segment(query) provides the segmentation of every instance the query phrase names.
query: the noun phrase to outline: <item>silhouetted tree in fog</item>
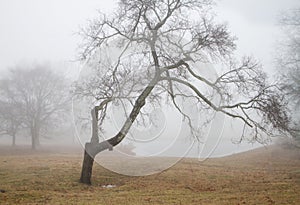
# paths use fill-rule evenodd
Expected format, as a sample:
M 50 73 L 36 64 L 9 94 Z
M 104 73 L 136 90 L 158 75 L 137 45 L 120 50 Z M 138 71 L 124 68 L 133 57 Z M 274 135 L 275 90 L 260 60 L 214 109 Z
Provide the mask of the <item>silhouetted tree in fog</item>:
M 7 123 L 11 123 L 10 119 L 20 119 L 22 126 L 28 129 L 31 136 L 32 144 L 32 149 L 35 149 L 40 143 L 40 134 L 42 129 L 43 129 L 52 121 L 58 120 L 67 108 L 67 103 L 69 103 L 69 98 L 68 89 L 64 77 L 53 72 L 48 66 L 40 65 L 35 65 L 29 68 L 27 67 L 23 68 L 19 66 L 11 70 L 8 77 L 1 81 L 6 82 L 1 84 L 1 98 L 6 105 L 8 109 L 5 111 L 9 118 L 5 118 Z
M 238 119 L 245 124 L 241 139 L 247 135 L 260 142 L 264 141 L 263 131 L 269 135 L 275 132 L 285 132 L 287 128 L 287 119 L 284 105 L 277 87 L 267 83 L 266 76 L 258 62 L 246 56 L 240 61 L 234 59 L 235 39 L 229 33 L 226 25 L 215 23 L 211 9 L 214 3 L 210 0 L 120 0 L 118 10 L 111 17 L 101 13 L 99 18 L 92 21 L 82 32 L 84 39 L 82 57 L 96 72 L 89 78 L 79 82 L 74 92 L 78 97 L 89 97 L 96 106 L 91 111 L 93 122 L 93 131 L 91 141 L 85 145 L 85 152 L 81 176 L 81 182 L 89 184 L 91 176 L 94 157 L 100 152 L 118 145 L 126 136 L 134 122 L 145 115 L 147 111 L 146 107 L 154 104 L 158 105 L 171 104 L 181 114 L 189 126 L 191 137 L 199 138 L 199 131 L 190 113 L 186 112 L 179 104 L 186 99 L 191 99 L 200 111 L 207 110 L 211 115 L 209 121 L 213 118 L 214 112 L 219 112 L 230 117 Z M 127 114 L 127 119 L 118 133 L 111 138 L 102 142 L 99 141 L 98 130 L 107 118 L 107 109 L 112 103 L 127 104 L 131 105 L 124 108 Z M 219 77 L 209 78 L 199 72 L 200 68 L 210 69 L 207 63 L 217 63 L 223 66 L 218 71 Z M 113 52 L 117 57 L 114 63 L 109 63 L 112 56 L 99 57 L 102 50 L 118 47 L 120 52 Z
M 7 135 L 12 137 L 12 146 L 16 146 L 16 137 L 22 126 L 22 121 L 21 117 L 19 113 L 19 108 L 18 104 L 11 99 L 3 98 L 2 93 L 0 95 L 1 96 L 0 105 L 0 135 Z M 5 81 L 1 81 L 0 86 L 2 88 L 3 88 L 3 84 L 7 83 Z
M 291 109 L 292 127 L 293 137 L 300 142 L 300 114 L 299 110 L 300 104 L 300 8 L 296 8 L 283 13 L 280 19 L 280 24 L 286 35 L 280 46 L 277 59 L 277 63 L 279 71 L 280 81 L 281 87 L 286 95 L 288 96 L 290 111 Z

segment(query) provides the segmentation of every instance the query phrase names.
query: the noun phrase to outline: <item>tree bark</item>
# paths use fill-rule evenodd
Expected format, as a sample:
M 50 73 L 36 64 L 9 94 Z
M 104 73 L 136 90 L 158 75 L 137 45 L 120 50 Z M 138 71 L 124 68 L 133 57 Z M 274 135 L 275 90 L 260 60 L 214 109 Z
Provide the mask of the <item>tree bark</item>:
M 91 179 L 92 171 L 94 160 L 95 155 L 93 155 L 92 150 L 93 149 L 92 146 L 94 144 L 90 143 L 86 143 L 85 145 L 84 160 L 83 158 L 82 170 L 80 180 L 80 182 L 86 184 L 90 185 L 91 183 Z
M 93 169 L 94 158 L 96 154 L 95 151 L 94 153 L 95 147 L 93 147 L 99 143 L 98 130 L 98 112 L 95 107 L 91 110 L 92 122 L 92 133 L 91 142 L 85 144 L 85 148 L 83 161 L 81 174 L 80 181 L 82 183 L 86 184 L 91 185 L 92 167 Z

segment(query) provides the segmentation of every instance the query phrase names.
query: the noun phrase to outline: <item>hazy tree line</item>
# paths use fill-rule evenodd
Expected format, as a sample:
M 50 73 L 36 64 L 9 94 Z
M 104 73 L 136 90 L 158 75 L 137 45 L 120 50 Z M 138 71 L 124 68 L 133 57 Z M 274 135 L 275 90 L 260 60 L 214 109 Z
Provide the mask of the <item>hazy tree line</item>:
M 39 65 L 38 64 L 29 66 L 27 65 L 17 66 L 9 70 L 8 74 L 1 77 L 0 82 L 0 135 L 8 135 L 12 137 L 12 145 L 16 146 L 16 137 L 19 136 L 30 135 L 31 141 L 32 149 L 36 149 L 40 144 L 41 133 L 45 133 L 61 124 L 65 124 L 64 119 L 69 108 L 70 102 L 69 85 L 63 75 L 55 73 L 50 67 L 49 65 Z
M 278 48 L 279 52 L 276 60 L 279 72 L 279 78 L 280 86 L 286 96 L 288 101 L 290 124 L 291 131 L 292 135 L 295 140 L 294 143 L 300 145 L 300 8 L 296 8 L 285 12 L 280 16 L 279 22 L 282 28 L 285 35 L 280 44 Z

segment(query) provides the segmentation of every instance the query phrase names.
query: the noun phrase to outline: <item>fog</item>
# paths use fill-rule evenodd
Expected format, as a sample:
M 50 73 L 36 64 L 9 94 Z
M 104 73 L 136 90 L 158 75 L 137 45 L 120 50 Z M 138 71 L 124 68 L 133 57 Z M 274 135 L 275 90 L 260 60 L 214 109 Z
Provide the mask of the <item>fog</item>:
M 78 46 L 82 40 L 78 33 L 80 28 L 86 25 L 89 20 L 97 16 L 97 9 L 107 13 L 112 12 L 116 5 L 116 1 L 104 0 L 51 1 L 41 0 L 0 0 L 0 73 L 1 77 L 7 74 L 8 70 L 18 65 L 45 63 L 51 65 L 52 70 L 65 76 L 70 81 L 77 80 L 85 67 L 78 60 Z M 281 12 L 300 6 L 299 0 L 266 0 L 262 1 L 256 0 L 252 1 L 225 0 L 217 2 L 215 11 L 218 21 L 227 23 L 231 33 L 238 38 L 236 56 L 250 55 L 258 59 L 264 65 L 264 70 L 271 75 L 275 74 L 274 61 L 274 55 L 276 51 L 276 47 L 283 35 L 282 31 L 278 25 L 278 17 Z M 204 136 L 204 141 L 200 144 L 192 139 L 180 139 L 184 135 L 184 131 L 175 143 L 171 142 L 174 147 L 169 151 L 160 155 L 164 156 L 181 156 L 198 157 L 202 158 L 223 156 L 263 146 L 257 143 L 243 142 L 239 144 L 232 143 L 239 140 L 241 126 L 235 121 L 220 115 L 211 125 L 208 134 Z M 181 119 L 170 111 L 165 111 L 166 123 L 162 130 L 165 138 L 158 142 L 134 144 L 136 155 L 147 156 L 154 156 L 171 145 L 167 137 L 178 134 L 182 129 Z M 90 137 L 89 131 L 83 134 L 79 132 L 76 122 L 73 127 L 53 133 L 47 138 L 41 138 L 41 146 L 73 146 L 81 148 Z M 17 136 L 16 145 L 30 145 L 30 136 L 25 133 Z M 0 136 L 0 145 L 11 145 L 11 137 L 6 136 Z M 114 134 L 119 127 L 118 123 L 113 125 L 106 135 Z M 130 137 L 123 144 L 129 144 L 133 143 Z

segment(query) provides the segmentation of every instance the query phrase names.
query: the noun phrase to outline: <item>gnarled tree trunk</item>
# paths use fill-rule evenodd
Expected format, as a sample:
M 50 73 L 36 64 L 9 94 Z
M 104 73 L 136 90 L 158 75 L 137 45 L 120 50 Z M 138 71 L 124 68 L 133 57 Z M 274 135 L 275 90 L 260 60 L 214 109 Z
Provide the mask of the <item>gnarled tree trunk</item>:
M 91 183 L 92 167 L 93 169 L 94 158 L 96 154 L 93 153 L 95 153 L 95 149 L 94 145 L 98 144 L 99 143 L 98 130 L 98 111 L 96 108 L 96 107 L 91 110 L 92 122 L 92 133 L 91 142 L 85 144 L 84 158 L 83 160 L 82 169 L 81 173 L 80 182 L 91 185 Z
M 136 101 L 129 116 L 118 134 L 108 140 L 99 143 L 98 130 L 98 111 L 103 108 L 103 104 L 101 103 L 100 106 L 95 107 L 91 112 L 92 118 L 92 135 L 91 142 L 85 144 L 85 149 L 82 167 L 80 182 L 86 184 L 91 184 L 92 169 L 94 161 L 95 156 L 99 153 L 107 149 L 112 150 L 112 148 L 120 143 L 125 137 L 132 125 L 139 113 L 141 109 L 145 104 L 146 99 L 153 89 L 159 80 L 159 76 L 155 76 L 149 84 L 143 91 Z M 108 103 L 112 99 L 108 99 L 107 101 L 103 103 Z
M 93 144 L 89 143 L 86 143 L 85 146 L 84 157 L 83 161 L 81 174 L 80 181 L 82 183 L 89 184 L 90 186 L 91 182 L 91 179 L 92 171 L 94 160 L 95 155 L 91 154 Z

